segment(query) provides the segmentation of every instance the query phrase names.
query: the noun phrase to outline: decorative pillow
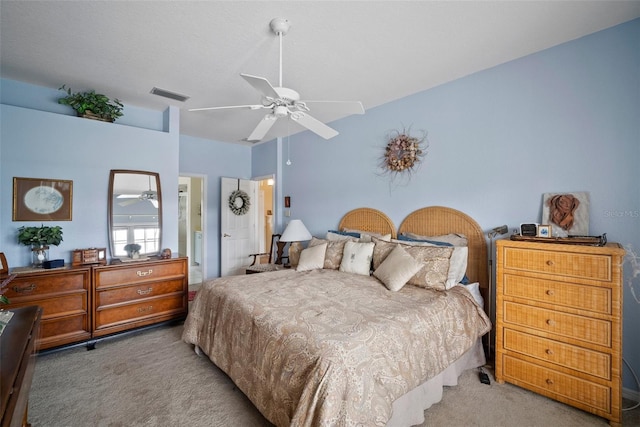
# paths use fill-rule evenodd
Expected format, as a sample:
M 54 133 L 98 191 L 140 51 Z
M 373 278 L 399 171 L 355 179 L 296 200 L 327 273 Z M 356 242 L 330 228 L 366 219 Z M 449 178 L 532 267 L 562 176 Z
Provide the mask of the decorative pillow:
M 329 241 L 313 237 L 308 246 L 309 247 L 316 246 L 325 243 L 327 245 L 324 262 L 324 269 L 329 269 L 338 270 L 340 266 L 343 255 L 344 248 L 346 241 L 342 240 L 336 241 Z
M 360 242 L 365 242 L 367 243 L 372 241 L 372 236 L 388 242 L 391 241 L 391 234 L 382 234 L 374 232 L 360 230 L 350 229 L 343 229 L 342 232 L 350 235 L 353 234 L 358 234 Z
M 322 269 L 324 265 L 325 251 L 326 253 L 327 245 L 328 244 L 324 243 L 319 245 L 302 250 L 297 268 L 295 269 L 298 271 L 305 271 L 317 269 Z
M 339 269 L 340 271 L 364 275 L 370 275 L 370 270 L 372 257 L 375 245 L 373 242 L 367 243 L 363 243 L 347 241 L 345 244 L 343 255 Z
M 422 269 L 415 274 L 407 283 L 421 287 L 442 290 L 446 289 L 450 259 L 453 252 L 453 247 L 443 247 L 427 245 L 406 245 L 400 244 L 412 257 L 423 264 Z M 390 243 L 374 238 L 375 246 L 373 258 L 373 265 L 374 271 L 378 268 L 398 243 Z
M 454 246 L 468 246 L 468 239 L 463 234 L 452 233 L 444 235 L 434 236 L 426 236 L 420 235 L 413 233 L 406 232 L 401 234 L 415 240 L 420 240 L 435 241 L 439 242 L 448 243 Z
M 406 284 L 409 279 L 422 269 L 423 264 L 415 259 L 403 249 L 402 245 L 397 245 L 374 272 L 373 275 L 383 282 L 388 289 L 392 291 L 398 291 Z
M 446 289 L 449 289 L 459 283 L 468 284 L 468 278 L 466 278 L 466 272 L 468 261 L 468 247 L 466 246 L 461 247 L 453 246 L 453 252 L 450 259 L 450 264 L 446 284 Z M 452 247 L 449 243 L 443 242 L 431 243 L 431 241 L 411 239 L 405 236 L 404 239 L 392 240 L 393 241 L 409 245 L 424 246 L 443 246 Z
M 331 241 L 353 241 L 358 242 L 360 238 L 360 233 L 349 233 L 341 232 L 333 230 L 329 230 L 325 236 L 326 240 Z
M 417 239 L 409 237 L 404 234 L 402 234 L 398 236 L 398 242 L 415 242 L 428 243 L 432 245 L 439 246 L 454 246 L 450 243 L 441 241 L 425 239 Z

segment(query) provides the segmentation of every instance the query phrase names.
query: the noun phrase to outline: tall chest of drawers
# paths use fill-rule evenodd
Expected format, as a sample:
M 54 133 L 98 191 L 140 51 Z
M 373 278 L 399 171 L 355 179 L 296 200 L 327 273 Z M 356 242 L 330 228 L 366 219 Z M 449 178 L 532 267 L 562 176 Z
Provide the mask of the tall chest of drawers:
M 611 425 L 621 425 L 622 324 L 622 266 L 624 251 L 618 244 L 610 243 L 602 247 L 497 240 L 495 376 L 499 383 L 508 382 L 608 419 Z
M 162 259 L 138 262 L 106 265 L 93 267 L 93 288 L 92 309 L 93 319 L 93 337 L 95 338 L 147 325 L 186 317 L 188 309 L 188 268 L 186 256 L 169 259 Z

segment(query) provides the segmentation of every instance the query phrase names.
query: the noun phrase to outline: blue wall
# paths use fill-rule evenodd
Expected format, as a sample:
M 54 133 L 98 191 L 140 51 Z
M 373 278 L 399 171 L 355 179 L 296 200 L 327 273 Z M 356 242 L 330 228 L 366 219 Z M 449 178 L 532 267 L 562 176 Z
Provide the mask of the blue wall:
M 204 210 L 205 230 L 204 256 L 207 261 L 205 265 L 207 269 L 204 277 L 218 277 L 220 273 L 220 207 L 221 177 L 251 179 L 251 147 L 202 139 L 181 135 L 180 140 L 180 173 L 184 175 L 206 175 L 204 186 L 207 205 Z
M 291 218 L 301 218 L 314 235 L 321 235 L 337 225 L 342 215 L 350 209 L 365 206 L 379 209 L 388 214 L 397 227 L 410 212 L 423 206 L 442 205 L 461 210 L 475 218 L 485 231 L 505 223 L 512 229 L 524 222 L 540 222 L 543 193 L 585 191 L 590 193 L 590 235 L 606 233 L 610 241 L 617 241 L 640 254 L 640 71 L 640 19 L 618 26 L 466 77 L 367 111 L 364 116 L 355 116 L 331 123 L 341 134 L 328 142 L 308 132 L 292 136 L 290 150 L 291 166 L 283 166 L 283 193 L 292 197 Z M 421 166 L 408 180 L 392 182 L 378 167 L 389 130 L 409 128 L 428 131 L 429 149 Z M 629 262 L 625 263 L 624 315 L 624 357 L 640 373 L 640 345 L 635 328 L 640 322 L 640 305 L 631 292 L 632 287 L 640 298 L 640 276 L 633 279 Z M 625 370 L 624 387 L 637 389 L 630 374 Z M 279 162 L 286 162 L 286 148 Z

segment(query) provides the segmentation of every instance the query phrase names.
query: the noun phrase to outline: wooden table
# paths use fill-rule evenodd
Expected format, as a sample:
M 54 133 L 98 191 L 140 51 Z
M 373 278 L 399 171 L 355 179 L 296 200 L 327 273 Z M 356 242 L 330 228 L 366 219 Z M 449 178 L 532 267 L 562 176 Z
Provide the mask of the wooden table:
M 14 315 L 0 337 L 0 427 L 28 426 L 27 419 L 28 397 L 35 366 L 35 356 L 39 334 L 40 322 L 42 311 L 38 305 L 12 309 Z

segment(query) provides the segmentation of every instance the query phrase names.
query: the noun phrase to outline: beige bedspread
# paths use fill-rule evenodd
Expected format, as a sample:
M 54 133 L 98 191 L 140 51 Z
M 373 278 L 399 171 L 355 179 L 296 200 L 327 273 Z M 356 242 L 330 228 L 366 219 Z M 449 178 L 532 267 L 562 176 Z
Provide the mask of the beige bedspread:
M 490 321 L 465 289 L 457 286 L 448 291 L 432 291 L 408 285 L 397 292 L 390 292 L 376 278 L 328 270 L 301 272 L 284 271 L 221 278 L 205 282 L 197 294 L 185 323 L 183 340 L 200 347 L 218 367 L 225 371 L 268 420 L 279 426 L 384 426 L 390 417 L 392 401 L 438 373 L 458 358 L 489 330 Z

